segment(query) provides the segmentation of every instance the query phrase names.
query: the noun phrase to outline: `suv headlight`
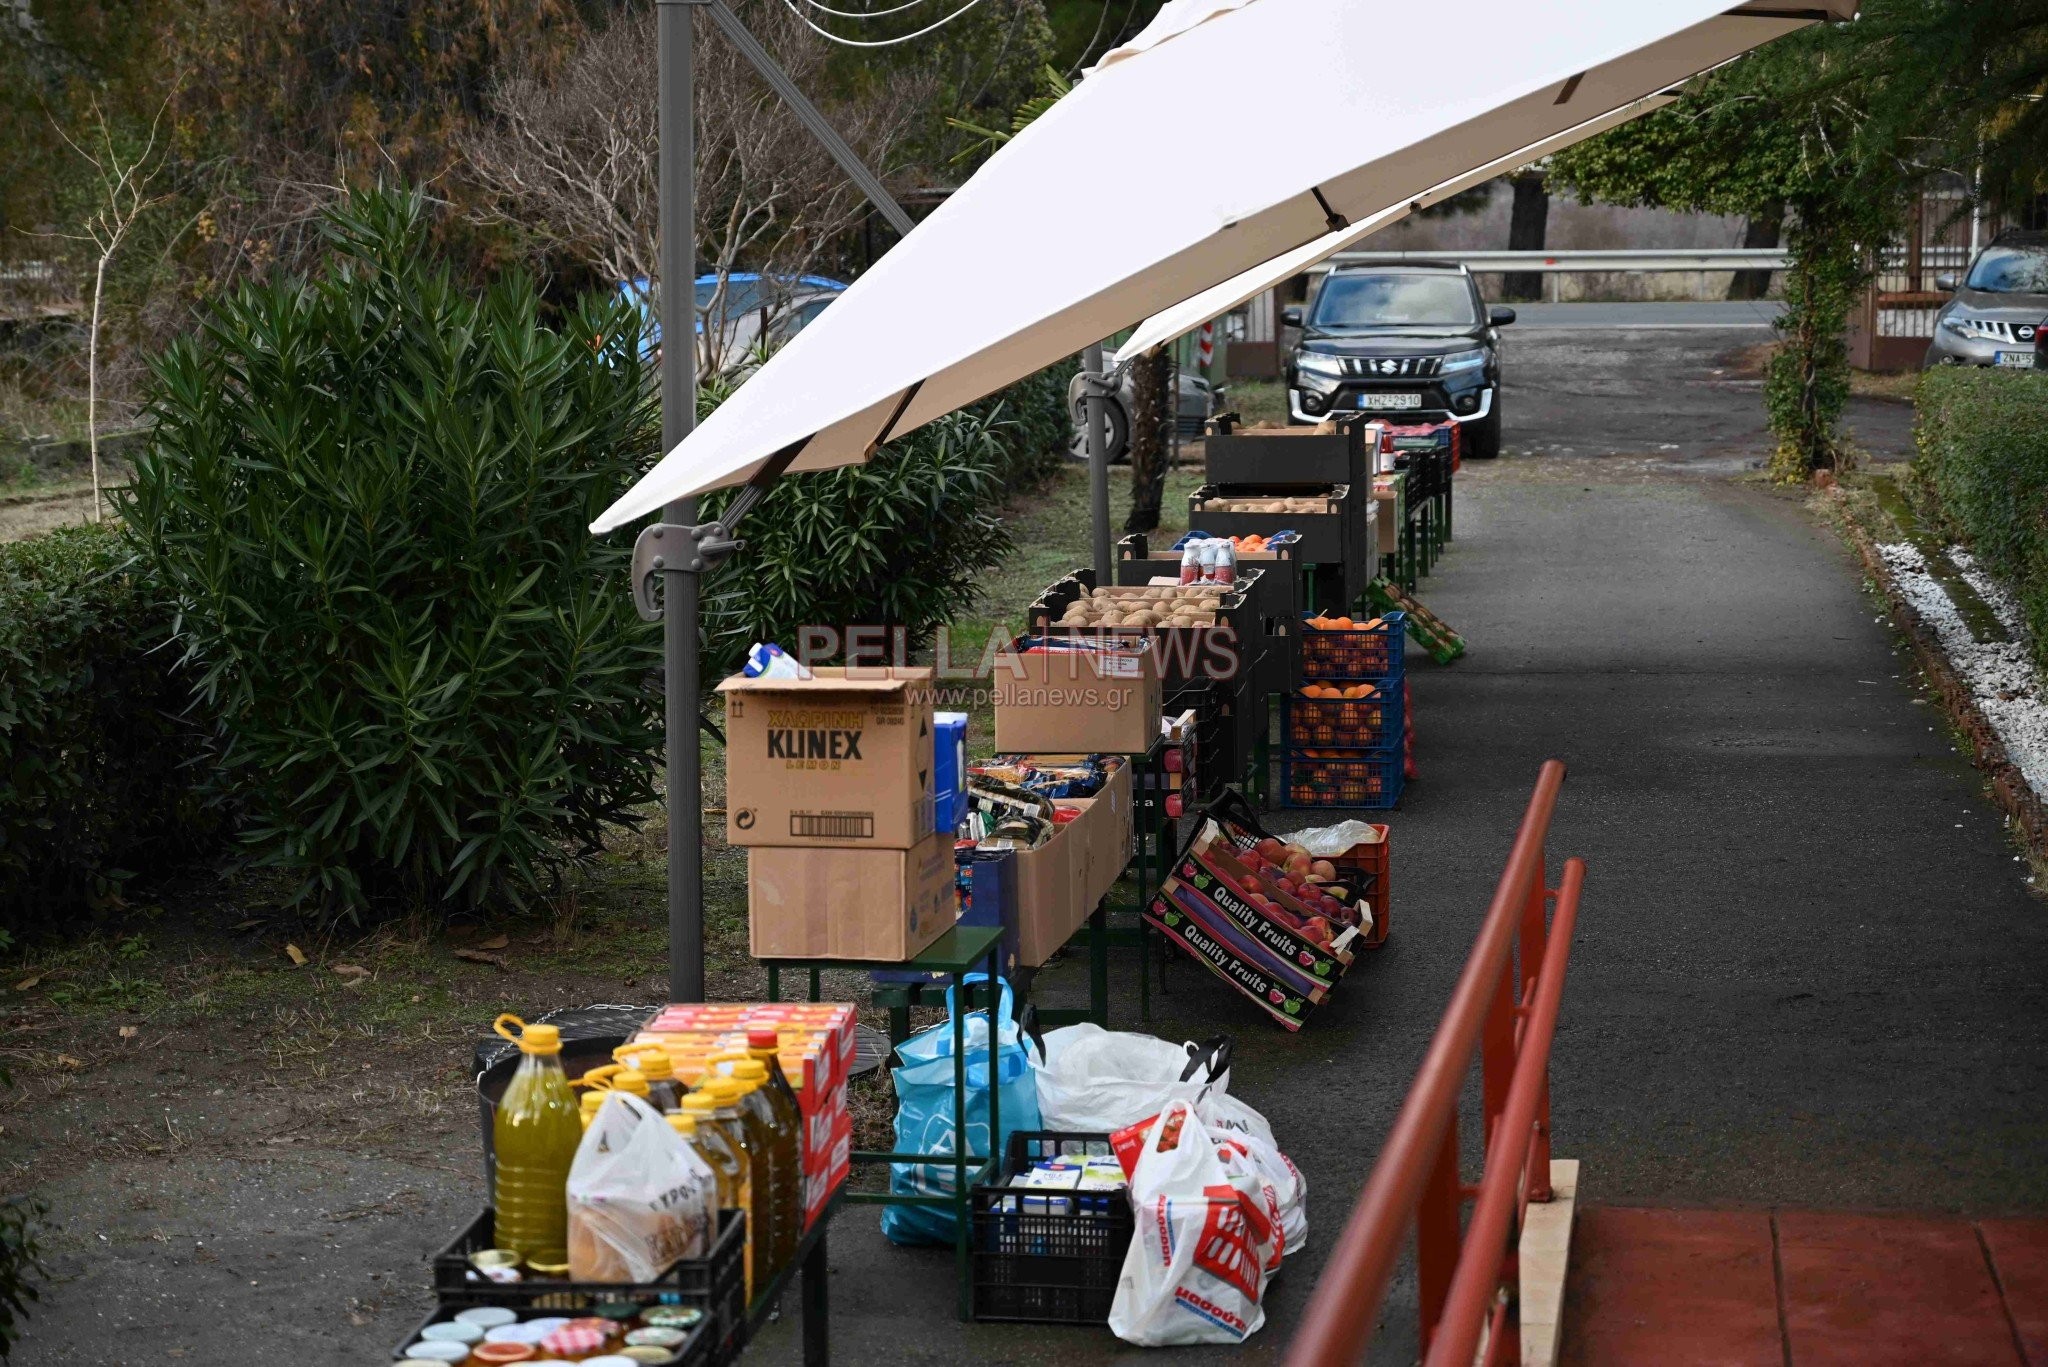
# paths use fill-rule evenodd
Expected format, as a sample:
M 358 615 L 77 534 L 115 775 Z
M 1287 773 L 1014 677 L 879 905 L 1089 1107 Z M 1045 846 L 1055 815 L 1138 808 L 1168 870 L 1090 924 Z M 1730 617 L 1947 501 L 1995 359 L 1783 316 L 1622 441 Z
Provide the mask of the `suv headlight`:
M 1982 327 L 1982 320 L 1971 314 L 1960 312 L 1951 312 L 1940 319 L 1940 326 L 1953 335 L 1967 339 L 1978 340 L 1989 340 L 1991 335 Z
M 1487 360 L 1487 353 L 1482 349 L 1474 349 L 1445 356 L 1440 363 L 1440 372 L 1444 374 L 1458 373 L 1483 367 Z
M 1340 379 L 1344 373 L 1343 358 L 1321 353 L 1303 351 L 1296 354 L 1296 368 L 1300 373 Z

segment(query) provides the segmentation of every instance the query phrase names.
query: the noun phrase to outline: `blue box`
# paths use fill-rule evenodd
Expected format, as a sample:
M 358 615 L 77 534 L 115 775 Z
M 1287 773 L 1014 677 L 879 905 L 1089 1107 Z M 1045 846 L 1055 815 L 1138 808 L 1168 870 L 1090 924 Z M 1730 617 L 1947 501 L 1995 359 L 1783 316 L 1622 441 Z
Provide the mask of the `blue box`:
M 965 712 L 935 712 L 934 754 L 935 830 L 949 835 L 955 833 L 965 812 L 967 759 L 966 754 L 966 735 L 969 718 Z
M 956 848 L 956 886 L 960 900 L 959 924 L 966 926 L 1002 926 L 1003 932 L 999 960 L 1001 976 L 1014 980 L 1019 958 L 1017 863 L 1014 851 L 986 851 Z M 905 969 L 877 969 L 870 972 L 871 980 L 880 984 L 947 982 L 944 974 Z

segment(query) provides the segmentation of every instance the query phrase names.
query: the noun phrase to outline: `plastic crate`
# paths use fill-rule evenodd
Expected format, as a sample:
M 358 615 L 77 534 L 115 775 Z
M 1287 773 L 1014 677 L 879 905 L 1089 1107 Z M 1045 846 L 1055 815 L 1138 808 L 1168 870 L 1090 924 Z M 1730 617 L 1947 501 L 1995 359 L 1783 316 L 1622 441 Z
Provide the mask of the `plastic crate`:
M 1351 628 L 1317 628 L 1309 625 L 1309 618 L 1302 619 L 1298 646 L 1301 678 L 1306 681 L 1354 682 L 1365 681 L 1378 683 L 1399 680 L 1405 673 L 1405 613 L 1397 611 L 1384 614 L 1374 625 Z
M 1281 805 L 1288 807 L 1384 809 L 1396 806 L 1404 786 L 1403 755 L 1399 745 L 1387 749 L 1368 751 L 1283 751 L 1281 766 Z
M 745 1343 L 746 1288 L 745 1271 L 746 1223 L 744 1213 L 735 1209 L 722 1210 L 719 1234 L 706 1258 L 678 1261 L 651 1283 L 600 1283 L 550 1279 L 505 1283 L 493 1283 L 476 1272 L 470 1262 L 471 1254 L 496 1247 L 494 1213 L 488 1206 L 432 1259 L 435 1291 L 445 1300 L 461 1299 L 468 1305 L 498 1305 L 572 1314 L 605 1301 L 642 1300 L 697 1307 L 705 1311 L 716 1351 L 710 1361 L 727 1362 Z
M 1391 847 L 1389 827 L 1373 822 L 1380 836 L 1379 841 L 1359 844 L 1330 859 L 1337 871 L 1339 883 L 1367 899 L 1373 910 L 1375 923 L 1371 934 L 1354 942 L 1354 948 L 1377 949 L 1385 943 L 1390 932 L 1391 876 Z
M 707 1314 L 683 1342 L 672 1350 L 669 1357 L 661 1360 L 660 1367 L 713 1367 L 732 1358 L 719 1356 L 717 1327 Z M 462 1310 L 493 1304 L 464 1294 L 441 1297 L 436 1305 L 393 1349 L 393 1360 L 403 1361 L 409 1358 L 408 1349 L 418 1341 L 426 1326 L 449 1319 Z M 558 1316 L 564 1312 L 540 1306 L 507 1306 L 522 1320 Z M 620 1300 L 649 1305 L 661 1302 L 639 1297 L 615 1296 L 611 1300 Z
M 1283 698 L 1283 744 L 1290 749 L 1317 748 L 1374 749 L 1400 744 L 1403 728 L 1403 706 L 1400 688 L 1374 685 L 1377 691 L 1369 697 L 1339 699 L 1306 697 L 1296 692 Z
M 1112 1154 L 1108 1135 L 1018 1130 L 1009 1139 L 1002 1185 L 973 1188 L 971 1258 L 972 1316 L 975 1320 L 1067 1324 L 1106 1323 L 1135 1225 L 1127 1191 L 1099 1194 L 1101 1209 L 1061 1215 L 1018 1210 L 1024 1191 L 1007 1186 L 1010 1177 L 1027 1169 L 1033 1161 L 1063 1153 Z M 1038 1191 L 1032 1195 L 1057 1196 L 1058 1192 Z

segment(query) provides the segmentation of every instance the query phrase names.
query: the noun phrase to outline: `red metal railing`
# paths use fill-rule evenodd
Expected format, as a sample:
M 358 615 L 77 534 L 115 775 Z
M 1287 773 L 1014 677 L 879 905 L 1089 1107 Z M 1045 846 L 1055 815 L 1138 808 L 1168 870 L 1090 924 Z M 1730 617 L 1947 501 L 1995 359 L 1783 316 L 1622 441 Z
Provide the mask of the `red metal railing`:
M 1585 870 L 1580 859 L 1567 860 L 1557 889 L 1545 888 L 1543 845 L 1565 770 L 1561 761 L 1545 762 L 1485 919 L 1446 1010 L 1368 1182 L 1323 1272 L 1287 1354 L 1288 1367 L 1333 1367 L 1363 1360 L 1408 1226 L 1416 1227 L 1422 1348 L 1425 1367 L 1472 1367 L 1483 1343 L 1485 1363 L 1519 1363 L 1516 1240 L 1527 1204 L 1551 1199 L 1548 1063 Z M 1481 1058 L 1485 1151 L 1482 1178 L 1476 1187 L 1462 1183 L 1459 1164 L 1458 1103 L 1476 1049 Z M 1461 1221 L 1461 1206 L 1472 1200 L 1470 1223 Z

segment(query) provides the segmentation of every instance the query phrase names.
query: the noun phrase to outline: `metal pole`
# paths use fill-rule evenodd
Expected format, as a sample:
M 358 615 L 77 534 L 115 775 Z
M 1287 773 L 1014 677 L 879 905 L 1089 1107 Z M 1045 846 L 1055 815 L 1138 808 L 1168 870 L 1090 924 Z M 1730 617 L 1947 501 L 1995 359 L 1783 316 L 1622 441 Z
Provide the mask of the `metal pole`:
M 696 403 L 693 216 L 694 170 L 692 5 L 689 0 L 658 0 L 658 214 L 660 234 L 661 407 L 664 451 L 673 450 L 693 428 Z M 687 558 L 677 554 L 663 576 L 668 849 L 669 1001 L 698 1002 L 704 997 L 698 577 L 677 563 Z M 687 527 L 697 521 L 695 498 L 673 502 L 664 509 L 663 522 Z
M 1094 567 L 1098 587 L 1113 583 L 1112 574 L 1109 499 L 1109 462 L 1103 349 L 1100 341 L 1089 344 L 1084 352 L 1086 441 L 1089 466 Z

